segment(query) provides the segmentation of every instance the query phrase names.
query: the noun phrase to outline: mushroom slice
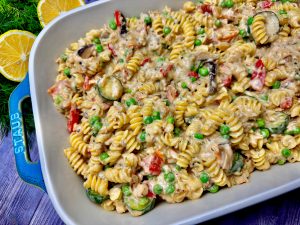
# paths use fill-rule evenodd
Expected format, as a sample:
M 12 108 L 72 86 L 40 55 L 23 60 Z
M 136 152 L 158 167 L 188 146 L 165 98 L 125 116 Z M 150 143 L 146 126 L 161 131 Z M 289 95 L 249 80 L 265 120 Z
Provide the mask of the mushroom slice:
M 124 89 L 122 83 L 121 85 L 121 81 L 114 76 L 106 76 L 99 80 L 98 85 L 98 90 L 100 95 L 105 99 L 114 101 L 119 99 L 122 97 Z
M 93 48 L 93 44 L 89 44 L 91 45 L 87 45 L 81 48 L 77 51 L 77 53 L 81 58 L 86 59 L 92 56 L 93 50 L 94 50 Z

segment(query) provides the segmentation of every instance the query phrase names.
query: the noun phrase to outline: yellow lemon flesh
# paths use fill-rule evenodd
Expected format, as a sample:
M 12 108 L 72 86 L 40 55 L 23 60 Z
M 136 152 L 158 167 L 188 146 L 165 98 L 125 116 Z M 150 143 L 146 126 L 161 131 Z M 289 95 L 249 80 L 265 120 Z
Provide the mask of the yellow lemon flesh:
M 42 26 L 44 27 L 45 26 L 56 17 L 60 15 L 62 13 L 83 5 L 84 5 L 84 1 L 80 0 L 40 0 L 37 7 L 38 17 Z
M 0 73 L 4 75 L 8 80 L 19 82 L 23 80 L 28 70 L 28 65 L 29 55 L 30 51 L 35 39 L 35 35 L 29 32 L 20 30 L 10 30 L 0 36 Z

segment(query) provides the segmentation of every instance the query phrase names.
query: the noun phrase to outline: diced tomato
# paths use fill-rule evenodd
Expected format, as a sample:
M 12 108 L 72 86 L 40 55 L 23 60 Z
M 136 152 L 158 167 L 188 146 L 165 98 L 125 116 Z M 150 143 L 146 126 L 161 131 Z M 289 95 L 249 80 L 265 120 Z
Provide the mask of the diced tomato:
M 151 58 L 146 58 L 142 61 L 141 66 L 144 66 L 146 63 L 151 62 Z
M 147 197 L 151 198 L 155 198 L 156 196 L 153 192 L 149 191 L 148 190 Z
M 260 58 L 255 64 L 256 69 L 257 68 L 261 68 L 264 67 L 264 64 L 262 60 Z
M 80 120 L 80 111 L 74 107 L 71 107 L 69 118 L 67 122 L 68 131 L 70 132 L 70 133 L 74 131 L 74 124 L 78 124 Z
M 269 1 L 264 1 L 263 3 L 262 1 L 262 6 L 264 9 L 269 8 L 273 5 L 273 3 Z
M 150 173 L 153 175 L 159 175 L 161 172 L 161 168 L 163 164 L 163 160 L 158 154 L 154 154 L 154 155 L 151 160 L 150 162 L 149 169 Z
M 121 12 L 118 10 L 117 9 L 114 13 L 115 19 L 117 26 L 121 26 Z
M 287 97 L 284 99 L 285 100 L 281 102 L 280 107 L 280 108 L 284 109 L 288 109 L 292 107 L 293 103 L 292 97 Z
M 230 76 L 226 77 L 223 81 L 223 85 L 226 87 L 230 87 L 232 83 L 232 76 Z
M 251 83 L 250 83 L 253 89 L 256 90 L 261 91 L 263 87 L 265 82 L 266 74 L 266 70 L 262 60 L 260 58 L 255 64 L 255 69 L 252 74 L 251 79 Z
M 114 57 L 118 56 L 117 55 L 111 44 L 108 44 L 108 48 L 111 52 Z
M 206 4 L 203 4 L 200 6 L 202 13 L 207 13 L 212 14 L 212 9 L 210 5 Z
M 91 86 L 89 83 L 89 77 L 87 76 L 85 76 L 84 84 L 83 85 L 83 89 L 87 91 L 88 90 L 92 87 Z
M 173 64 L 169 64 L 165 70 L 162 68 L 160 70 L 161 74 L 162 72 L 163 77 L 167 77 L 168 73 L 173 69 Z
M 194 71 L 190 71 L 188 74 L 189 77 L 199 78 L 199 74 Z

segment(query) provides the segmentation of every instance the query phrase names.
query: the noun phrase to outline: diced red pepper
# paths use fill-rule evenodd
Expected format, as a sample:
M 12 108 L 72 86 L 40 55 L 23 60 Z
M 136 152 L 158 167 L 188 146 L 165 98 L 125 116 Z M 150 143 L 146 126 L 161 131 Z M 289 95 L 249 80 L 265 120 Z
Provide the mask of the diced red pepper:
M 117 26 L 121 26 L 121 12 L 119 10 L 115 10 L 114 14 L 116 23 Z
M 173 69 L 173 64 L 169 64 L 165 70 L 162 68 L 160 70 L 161 74 L 162 72 L 163 77 L 167 77 L 168 73 Z
M 153 192 L 149 191 L 148 190 L 147 197 L 151 198 L 155 198 L 156 196 Z
M 141 66 L 144 66 L 146 63 L 151 62 L 151 58 L 146 58 L 142 61 Z
M 118 56 L 117 55 L 111 44 L 108 44 L 108 48 L 111 52 L 114 57 Z
M 264 85 L 266 76 L 266 72 L 265 67 L 262 60 L 260 58 L 255 64 L 255 69 L 252 74 L 251 79 L 251 85 L 254 90 L 258 90 L 258 91 L 262 89 Z
M 149 170 L 152 175 L 159 175 L 161 172 L 161 168 L 163 164 L 163 158 L 161 158 L 158 154 L 154 154 L 154 155 L 151 160 L 149 167 Z
M 230 76 L 226 77 L 223 81 L 223 85 L 226 87 L 230 87 L 232 83 L 232 76 Z
M 269 8 L 273 5 L 273 3 L 269 1 L 264 1 L 263 3 L 262 1 L 262 6 L 264 9 Z
M 70 132 L 70 133 L 74 131 L 74 124 L 78 124 L 80 120 L 80 111 L 74 107 L 71 107 L 69 118 L 67 122 L 68 131 Z
M 193 77 L 198 79 L 199 78 L 199 74 L 198 73 L 194 71 L 190 71 L 188 74 L 189 77 Z
M 206 4 L 203 4 L 200 6 L 202 13 L 207 13 L 212 14 L 212 9 L 210 5 Z
M 91 86 L 89 83 L 89 77 L 87 76 L 85 76 L 84 84 L 83 85 L 83 89 L 87 91 L 90 90 Z
M 280 107 L 280 108 L 284 109 L 288 109 L 292 107 L 293 103 L 292 97 L 287 97 L 284 99 L 285 100 L 281 102 Z

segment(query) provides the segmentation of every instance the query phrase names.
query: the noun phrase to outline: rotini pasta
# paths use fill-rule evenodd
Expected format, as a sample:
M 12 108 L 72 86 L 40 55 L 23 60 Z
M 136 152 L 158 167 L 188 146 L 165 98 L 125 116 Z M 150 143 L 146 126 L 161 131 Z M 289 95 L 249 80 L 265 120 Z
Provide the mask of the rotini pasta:
M 120 16 L 117 26 L 106 26 L 88 31 L 84 37 L 71 44 L 57 61 L 58 65 L 55 83 L 48 91 L 58 111 L 66 116 L 70 147 L 64 150 L 65 156 L 76 174 L 83 178 L 83 185 L 90 200 L 98 204 L 106 210 L 121 213 L 128 211 L 134 216 L 139 216 L 154 208 L 156 198 L 172 203 L 199 198 L 206 192 L 215 192 L 223 188 L 248 182 L 253 170 L 267 170 L 274 164 L 300 162 L 300 63 L 299 41 L 300 37 L 300 12 L 299 3 L 285 2 L 264 2 L 257 0 L 231 0 L 228 8 L 223 0 L 194 1 L 185 2 L 182 9 L 174 10 L 166 6 L 162 11 L 155 10 L 128 18 L 118 11 L 114 14 Z

